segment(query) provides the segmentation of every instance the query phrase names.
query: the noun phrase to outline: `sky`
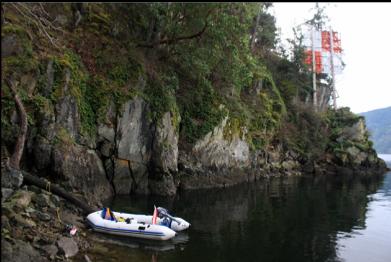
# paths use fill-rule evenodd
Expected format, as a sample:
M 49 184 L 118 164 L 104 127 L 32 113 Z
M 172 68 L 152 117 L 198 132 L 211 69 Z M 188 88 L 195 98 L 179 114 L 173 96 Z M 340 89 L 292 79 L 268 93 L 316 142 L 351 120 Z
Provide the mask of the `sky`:
M 336 75 L 336 86 L 338 94 L 337 107 L 349 106 L 354 113 L 360 113 L 386 107 L 391 106 L 391 28 L 391 3 L 320 3 L 319 6 L 326 6 L 325 12 L 331 20 L 327 25 L 331 27 L 340 34 L 343 53 L 343 60 L 346 65 L 344 70 L 341 75 Z M 273 3 L 273 7 L 270 12 L 276 16 L 276 22 L 281 31 L 281 39 L 293 38 L 293 33 L 292 28 L 296 25 L 300 24 L 312 17 L 315 3 L 295 3 L 288 2 L 284 3 Z

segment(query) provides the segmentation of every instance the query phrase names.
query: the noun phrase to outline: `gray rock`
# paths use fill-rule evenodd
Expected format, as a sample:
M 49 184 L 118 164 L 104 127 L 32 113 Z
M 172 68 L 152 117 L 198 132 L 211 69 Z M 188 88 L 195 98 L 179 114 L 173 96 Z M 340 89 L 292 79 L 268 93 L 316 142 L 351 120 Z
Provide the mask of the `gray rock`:
M 16 223 L 17 225 L 22 227 L 31 228 L 36 226 L 36 224 L 33 220 L 29 219 L 27 219 L 23 218 L 20 214 L 16 214 L 13 218 L 13 219 Z
M 18 188 L 22 185 L 23 181 L 23 175 L 21 171 L 15 169 L 11 169 L 11 170 L 3 172 L 2 171 L 1 180 L 2 187 L 9 188 Z
M 246 141 L 234 134 L 230 142 L 224 138 L 224 130 L 227 124 L 228 118 L 227 116 L 220 124 L 219 126 L 215 127 L 213 131 L 208 133 L 205 137 L 197 141 L 192 150 L 197 162 L 201 163 L 203 167 L 219 170 L 226 168 L 242 168 L 250 165 L 250 154 L 249 147 Z
M 2 198 L 1 196 L 1 201 L 2 203 L 6 201 L 12 194 L 14 191 L 13 189 L 9 188 L 3 188 L 2 186 L 1 190 Z
M 9 231 L 11 228 L 11 226 L 10 226 L 8 217 L 4 215 L 2 215 L 1 218 L 1 222 L 2 228 L 7 229 Z
M 296 161 L 290 160 L 282 162 L 281 166 L 287 171 L 291 171 L 299 166 L 299 165 Z
M 125 103 L 122 109 L 121 117 L 118 118 L 118 124 L 116 141 L 117 153 L 118 158 L 120 159 L 129 161 L 130 171 L 131 176 L 125 175 L 119 178 L 114 175 L 114 181 L 116 185 L 122 182 L 127 186 L 131 184 L 131 188 L 132 192 L 143 194 L 147 194 L 149 190 L 148 187 L 148 171 L 147 167 L 151 158 L 152 136 L 151 122 L 148 117 L 149 106 L 144 101 L 141 97 L 136 97 L 136 98 Z M 125 183 L 124 178 L 127 178 L 129 181 Z
M 4 261 L 13 261 L 13 252 L 12 245 L 2 237 L 1 240 L 1 260 Z
M 34 143 L 33 152 L 34 161 L 35 167 L 39 170 L 41 170 L 47 168 L 51 164 L 52 150 L 52 146 L 50 142 L 45 138 L 41 136 L 37 136 L 37 137 Z
M 76 99 L 70 94 L 69 90 L 69 84 L 71 76 L 69 69 L 65 69 L 65 82 L 63 88 L 62 86 L 62 91 L 64 95 L 62 98 L 60 98 L 56 105 L 56 124 L 61 128 L 65 128 L 68 132 L 71 138 L 78 139 L 78 135 L 80 130 L 80 116 L 78 106 Z
M 40 248 L 45 251 L 52 260 L 54 259 L 58 252 L 58 248 L 54 245 L 45 245 Z
M 30 203 L 34 194 L 33 192 L 27 191 L 19 190 L 15 192 L 15 193 L 10 199 L 11 202 L 15 204 L 14 205 L 19 207 L 23 209 L 27 207 Z
M 66 180 L 70 187 L 77 191 L 81 192 L 91 205 L 100 205 L 101 201 L 111 197 L 113 194 L 111 187 L 106 177 L 105 171 L 101 160 L 94 150 L 89 150 L 84 147 L 76 145 L 56 145 L 53 151 L 53 169 L 52 171 L 59 179 Z
M 74 256 L 78 253 L 79 250 L 77 245 L 75 241 L 71 238 L 67 237 L 62 237 L 57 241 L 57 245 L 60 251 L 63 252 L 66 258 Z
M 38 218 L 43 221 L 47 221 L 46 222 L 51 220 L 52 218 L 49 214 L 38 211 L 36 213 Z
M 59 199 L 61 198 L 56 195 L 53 194 L 49 197 L 51 197 L 51 200 L 54 205 L 57 206 L 59 205 L 61 200 Z
M 106 140 L 112 143 L 114 143 L 115 136 L 115 132 L 114 128 L 109 126 L 105 124 L 100 124 L 98 128 L 98 135 L 105 139 Z
M 46 74 L 47 80 L 46 85 L 43 91 L 43 95 L 47 97 L 48 97 L 51 95 L 53 87 L 54 81 L 54 75 L 53 60 L 49 60 L 47 66 Z
M 12 261 L 17 262 L 42 261 L 40 260 L 42 260 L 40 256 L 38 251 L 32 247 L 29 243 L 24 242 L 20 240 L 15 240 L 15 244 L 13 247 L 12 257 Z
M 119 195 L 124 194 L 129 194 L 131 193 L 133 180 L 131 175 L 131 171 L 129 167 L 129 162 L 128 160 L 116 159 L 115 162 L 115 167 L 114 169 L 115 171 L 113 180 L 113 184 L 115 189 L 115 193 Z
M 109 181 L 112 182 L 114 177 L 114 161 L 110 158 L 111 159 L 106 159 L 104 162 L 104 167 L 106 172 L 106 176 Z
M 24 210 L 28 213 L 33 213 L 37 211 L 33 208 L 29 207 L 28 207 Z
M 51 205 L 53 205 L 50 200 L 50 198 L 47 194 L 41 193 L 37 195 L 36 195 L 33 200 L 36 205 L 42 208 L 43 207 L 47 207 Z
M 104 141 L 101 146 L 100 149 L 101 154 L 106 157 L 111 157 L 113 155 L 114 149 L 114 144 L 106 141 Z
M 149 179 L 148 184 L 149 182 L 150 193 L 152 194 L 166 196 L 175 195 L 176 193 L 176 188 L 173 177 L 172 176 L 168 174 L 169 175 L 164 175 L 159 179 Z
M 23 52 L 23 48 L 19 39 L 17 35 L 13 34 L 9 34 L 11 35 L 2 36 L 1 45 L 1 54 L 2 58 L 5 58 L 11 56 L 16 56 L 22 53 Z
M 147 166 L 146 165 L 135 162 L 130 162 L 130 167 L 133 181 L 132 182 L 132 193 L 143 194 L 149 194 L 149 188 L 148 183 L 149 183 L 148 179 L 149 175 Z
M 179 126 L 180 117 L 174 121 L 171 112 L 166 112 L 163 116 L 160 123 L 157 124 L 153 145 L 153 152 L 152 156 L 153 166 L 159 171 L 163 173 L 174 173 L 178 171 L 178 131 L 174 124 L 176 120 Z
M 2 205 L 1 210 L 3 215 L 4 215 L 10 218 L 14 216 L 15 216 L 15 212 L 14 212 L 12 203 L 8 202 L 7 202 L 3 204 Z
M 134 162 L 146 164 L 149 160 L 150 155 L 151 141 L 152 136 L 150 126 L 151 124 L 147 116 L 149 109 L 147 105 L 142 98 L 136 97 L 136 98 L 125 103 L 122 110 L 122 116 L 118 119 L 117 142 L 118 158 L 128 160 Z
M 59 100 L 61 101 L 59 101 L 56 105 L 56 122 L 61 128 L 65 128 L 67 131 L 70 137 L 74 139 L 78 138 L 78 134 L 80 129 L 80 117 L 77 104 L 76 99 L 69 95 Z
M 31 98 L 34 92 L 36 85 L 37 81 L 37 77 L 31 74 L 26 74 L 22 76 L 20 81 L 22 86 L 26 86 L 27 88 L 27 94 L 29 98 Z
M 56 135 L 56 128 L 55 123 L 56 121 L 55 108 L 49 100 L 47 100 L 43 108 L 42 108 L 38 111 L 37 120 L 37 127 L 39 130 L 39 135 L 47 139 L 47 142 L 53 141 Z M 37 139 L 34 144 L 35 147 L 40 141 Z
M 360 119 L 360 120 L 351 126 L 349 127 L 345 127 L 343 128 L 341 136 L 346 139 L 356 141 L 361 141 L 365 140 L 365 131 L 366 133 L 365 123 L 363 119 Z
M 357 147 L 353 146 L 348 148 L 347 147 L 346 151 L 350 156 L 354 158 L 355 157 L 360 153 L 360 151 Z

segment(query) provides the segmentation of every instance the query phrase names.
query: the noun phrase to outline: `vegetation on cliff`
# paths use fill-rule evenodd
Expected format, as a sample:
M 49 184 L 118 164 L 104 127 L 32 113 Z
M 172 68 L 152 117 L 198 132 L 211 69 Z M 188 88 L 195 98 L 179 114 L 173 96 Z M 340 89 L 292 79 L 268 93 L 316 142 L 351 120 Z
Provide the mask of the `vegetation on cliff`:
M 350 140 L 336 141 L 337 133 L 355 116 L 330 109 L 318 110 L 313 108 L 311 99 L 312 95 L 310 74 L 303 62 L 303 52 L 299 31 L 292 43 L 291 55 L 280 48 L 274 17 L 269 13 L 270 3 L 217 3 L 197 4 L 175 3 L 102 4 L 96 3 L 80 4 L 42 4 L 8 3 L 2 5 L 3 14 L 2 23 L 2 142 L 11 153 L 19 130 L 19 120 L 7 80 L 17 85 L 19 94 L 27 112 L 28 126 L 28 145 L 43 139 L 53 146 L 57 143 L 78 144 L 95 149 L 99 125 L 116 125 L 116 118 L 125 102 L 139 96 L 149 105 L 148 119 L 157 125 L 166 112 L 170 112 L 172 122 L 179 133 L 179 150 L 189 151 L 191 147 L 228 117 L 228 122 L 224 127 L 224 138 L 229 141 L 238 137 L 247 142 L 251 151 L 268 151 L 281 144 L 285 151 L 290 150 L 299 155 L 302 163 L 313 162 L 323 159 L 325 153 L 344 155 Z M 363 141 L 354 145 L 360 150 L 372 149 L 366 135 Z M 313 20 L 318 24 L 322 18 L 319 9 Z M 34 146 L 30 146 L 26 154 L 32 154 Z M 114 117 L 110 115 L 111 110 L 116 111 Z

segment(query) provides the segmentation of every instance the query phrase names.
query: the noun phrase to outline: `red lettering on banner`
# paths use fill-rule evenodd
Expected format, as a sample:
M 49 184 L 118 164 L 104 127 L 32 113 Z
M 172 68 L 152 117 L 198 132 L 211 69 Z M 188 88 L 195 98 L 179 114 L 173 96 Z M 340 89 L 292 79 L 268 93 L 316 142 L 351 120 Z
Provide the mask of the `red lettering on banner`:
M 312 50 L 305 50 L 305 59 L 304 63 L 308 65 L 311 65 L 312 63 Z
M 322 31 L 322 50 L 328 52 L 332 51 L 331 50 L 330 43 L 330 32 L 328 31 Z M 337 32 L 333 32 L 333 52 L 336 53 L 340 53 L 342 52 L 341 45 L 341 41 L 338 37 L 338 36 Z
M 315 72 L 318 74 L 322 73 L 322 55 L 320 51 L 315 51 L 315 66 L 316 64 Z
M 322 31 L 322 50 L 328 52 L 330 52 L 330 36 L 328 31 Z
M 321 51 L 315 51 L 315 72 L 318 74 L 322 73 L 323 68 L 322 61 L 322 55 Z M 312 65 L 312 50 L 305 50 L 305 58 L 304 63 L 310 66 Z

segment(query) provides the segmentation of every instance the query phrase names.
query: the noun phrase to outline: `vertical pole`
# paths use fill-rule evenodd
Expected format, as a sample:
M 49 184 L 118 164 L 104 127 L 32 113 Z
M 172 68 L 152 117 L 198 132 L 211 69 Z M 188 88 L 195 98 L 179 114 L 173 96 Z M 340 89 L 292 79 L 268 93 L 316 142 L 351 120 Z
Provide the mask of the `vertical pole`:
M 334 54 L 333 37 L 333 33 L 331 27 L 330 28 L 330 33 L 329 31 L 330 37 L 330 60 L 332 79 L 332 87 L 333 105 L 334 109 L 337 109 L 336 95 L 335 78 L 334 62 L 333 60 Z
M 316 63 L 315 56 L 315 41 L 314 37 L 315 31 L 314 32 L 314 27 L 312 24 L 312 32 L 311 36 L 312 42 L 312 69 L 313 87 L 313 102 L 315 111 L 316 111 L 317 101 L 317 96 L 316 91 L 317 93 L 316 86 L 316 68 L 315 61 Z

